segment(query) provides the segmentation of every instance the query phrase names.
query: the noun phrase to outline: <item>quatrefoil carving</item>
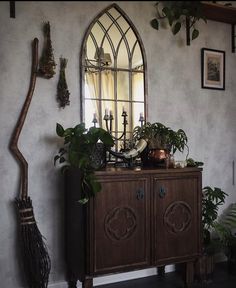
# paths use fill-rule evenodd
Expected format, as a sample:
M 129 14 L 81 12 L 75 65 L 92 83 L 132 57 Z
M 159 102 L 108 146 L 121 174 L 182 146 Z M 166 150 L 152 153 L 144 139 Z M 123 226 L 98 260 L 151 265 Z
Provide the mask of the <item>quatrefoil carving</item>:
M 192 212 L 190 207 L 186 202 L 182 201 L 176 201 L 168 206 L 165 212 L 164 217 L 164 223 L 170 233 L 180 233 L 187 230 L 191 226 L 192 216 Z
M 136 229 L 137 223 L 135 212 L 130 208 L 128 207 L 118 207 L 113 209 L 106 215 L 104 223 L 105 227 L 106 235 L 112 240 L 118 240 L 118 241 L 130 238 L 133 234 Z

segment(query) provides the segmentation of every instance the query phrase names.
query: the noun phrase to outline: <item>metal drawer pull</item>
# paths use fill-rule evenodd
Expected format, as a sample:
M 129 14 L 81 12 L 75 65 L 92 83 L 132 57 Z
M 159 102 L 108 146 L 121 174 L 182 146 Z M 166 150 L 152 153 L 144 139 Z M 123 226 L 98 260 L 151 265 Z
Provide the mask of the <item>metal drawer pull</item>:
M 144 189 L 143 188 L 139 188 L 136 192 L 136 196 L 137 200 L 141 200 L 144 199 Z
M 166 194 L 166 192 L 165 188 L 161 186 L 159 192 L 159 196 L 160 198 L 164 198 Z

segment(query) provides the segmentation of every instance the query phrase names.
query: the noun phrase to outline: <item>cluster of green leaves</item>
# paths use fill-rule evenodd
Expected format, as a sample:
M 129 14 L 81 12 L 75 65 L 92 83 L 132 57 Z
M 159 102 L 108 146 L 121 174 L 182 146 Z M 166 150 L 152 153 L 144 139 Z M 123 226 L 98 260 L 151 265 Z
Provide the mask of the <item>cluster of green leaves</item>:
M 216 187 L 212 188 L 209 186 L 207 186 L 203 188 L 202 193 L 202 214 L 203 236 L 203 242 L 206 250 L 207 248 L 211 246 L 211 232 L 214 227 L 216 219 L 217 219 L 219 206 L 224 204 L 225 202 L 225 197 L 229 195 L 220 188 Z
M 199 30 L 195 26 L 196 22 L 201 19 L 207 22 L 205 17 L 202 11 L 201 1 L 161 1 L 164 7 L 159 12 L 159 1 L 155 5 L 157 12 L 156 18 L 152 19 L 150 23 L 153 28 L 159 30 L 159 20 L 167 19 L 170 26 L 173 34 L 176 35 L 180 30 L 182 26 L 187 25 L 186 22 L 187 20 L 189 23 L 189 27 L 191 32 L 191 36 L 192 40 L 196 39 L 199 35 Z
M 86 129 L 84 123 L 80 123 L 73 128 L 64 129 L 63 126 L 57 123 L 56 132 L 58 136 L 64 138 L 64 146 L 60 149 L 58 153 L 54 158 L 54 166 L 57 162 L 62 165 L 62 170 L 63 172 L 71 166 L 79 168 L 82 174 L 82 181 L 81 185 L 83 194 L 83 197 L 80 202 L 82 203 L 86 203 L 90 197 L 94 195 L 102 189 L 94 174 L 95 169 L 93 165 L 92 155 L 96 146 L 97 142 L 102 142 L 108 150 L 110 148 L 115 144 L 111 136 L 107 131 L 102 128 L 93 127 Z
M 236 203 L 233 203 L 229 205 L 229 206 L 222 214 L 214 224 L 214 230 L 219 238 L 220 242 L 224 249 L 227 257 L 230 252 L 232 246 L 234 246 L 234 250 L 236 247 L 236 238 L 232 231 L 236 228 Z
M 161 123 L 157 122 L 153 123 L 147 122 L 142 127 L 138 126 L 135 127 L 133 131 L 133 137 L 136 141 L 142 138 L 147 140 L 150 148 L 165 149 L 167 149 L 174 154 L 178 149 L 181 152 L 183 152 L 186 146 L 188 148 L 187 144 L 188 140 L 186 133 L 181 129 L 177 129 L 179 130 L 175 131 Z
M 197 161 L 192 158 L 189 158 L 185 161 L 187 161 L 187 166 L 190 167 L 199 167 L 204 165 L 204 163 L 200 161 Z

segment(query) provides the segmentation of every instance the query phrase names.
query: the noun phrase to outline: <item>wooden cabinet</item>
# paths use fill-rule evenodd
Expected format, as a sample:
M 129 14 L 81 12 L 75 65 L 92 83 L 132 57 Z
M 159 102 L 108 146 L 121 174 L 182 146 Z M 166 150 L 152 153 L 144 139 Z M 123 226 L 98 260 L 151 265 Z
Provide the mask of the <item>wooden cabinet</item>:
M 83 206 L 77 201 L 80 197 L 79 171 L 75 170 L 68 171 L 65 180 L 66 187 L 65 192 L 66 207 L 65 211 L 66 219 L 66 255 L 69 287 L 76 287 L 77 278 L 83 282 L 83 288 L 93 288 L 92 277 L 112 273 L 129 271 L 146 268 L 163 266 L 168 264 L 187 263 L 186 280 L 188 285 L 193 279 L 193 263 L 200 254 L 201 250 L 201 170 L 196 168 L 184 168 L 182 169 L 146 169 L 139 171 L 128 169 L 108 169 L 96 172 L 98 178 L 102 186 L 102 191 L 97 194 L 95 198 L 91 199 L 87 205 Z

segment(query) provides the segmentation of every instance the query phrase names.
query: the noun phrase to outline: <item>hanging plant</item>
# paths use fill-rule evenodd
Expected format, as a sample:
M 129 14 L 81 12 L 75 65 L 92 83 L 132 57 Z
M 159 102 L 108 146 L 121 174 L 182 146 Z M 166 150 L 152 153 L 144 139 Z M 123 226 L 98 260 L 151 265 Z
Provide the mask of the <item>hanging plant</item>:
M 155 7 L 157 11 L 157 16 L 149 22 L 154 29 L 159 29 L 159 20 L 167 19 L 172 31 L 173 35 L 176 35 L 180 31 L 183 26 L 186 30 L 186 41 L 187 45 L 190 45 L 190 40 L 196 39 L 199 35 L 199 31 L 195 25 L 200 19 L 204 20 L 206 24 L 206 18 L 202 10 L 202 5 L 201 1 L 162 1 L 163 7 L 159 9 L 159 2 L 155 3 Z
M 57 88 L 57 98 L 60 107 L 65 108 L 65 106 L 70 104 L 70 102 L 69 97 L 70 93 L 68 90 L 67 81 L 66 83 L 65 69 L 67 65 L 68 60 L 64 58 L 61 57 L 60 60 L 60 74 L 58 83 Z
M 44 46 L 43 50 L 42 55 L 39 62 L 39 76 L 49 79 L 53 77 L 55 73 L 54 69 L 55 71 L 56 64 L 54 60 L 53 51 L 51 40 L 50 31 L 50 24 L 51 23 L 48 22 L 44 23 L 43 30 L 45 39 L 44 42 Z

